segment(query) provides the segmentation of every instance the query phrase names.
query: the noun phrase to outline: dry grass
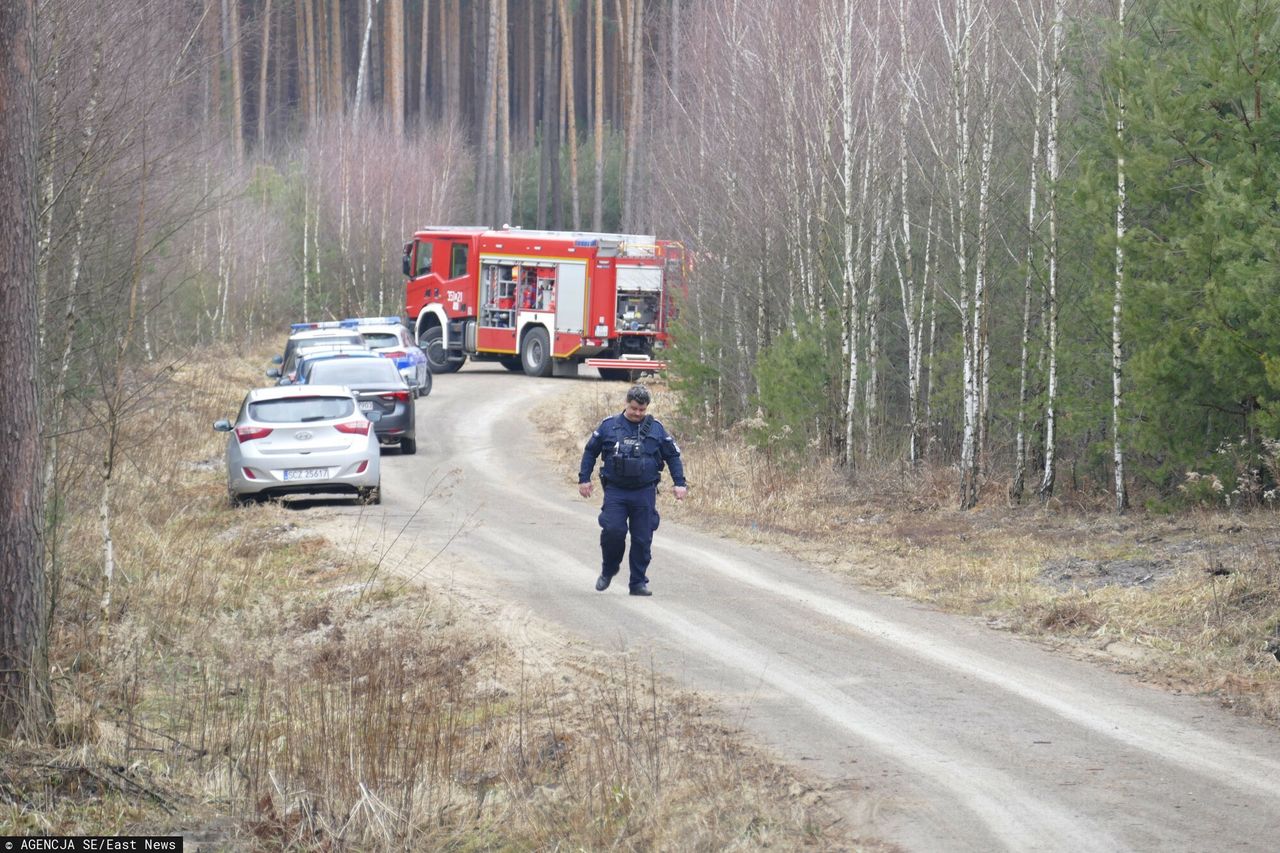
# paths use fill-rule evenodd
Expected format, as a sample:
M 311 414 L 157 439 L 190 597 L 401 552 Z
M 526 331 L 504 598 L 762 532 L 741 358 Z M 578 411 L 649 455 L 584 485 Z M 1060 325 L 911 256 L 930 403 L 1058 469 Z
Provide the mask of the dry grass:
M 52 651 L 58 722 L 53 745 L 0 741 L 0 833 L 181 833 L 214 849 L 671 849 L 850 848 L 821 794 L 747 747 L 694 697 L 672 691 L 641 664 L 597 669 L 549 654 L 527 667 L 483 619 L 452 598 L 423 589 L 365 588 L 370 568 L 303 530 L 297 513 L 275 505 L 233 510 L 225 499 L 220 436 L 208 428 L 214 418 L 230 415 L 265 360 L 222 353 L 164 383 L 139 419 L 158 428 L 138 437 L 117 482 L 115 544 L 119 567 L 108 625 L 98 617 L 100 534 L 96 526 L 97 483 L 86 475 L 69 495 L 57 552 L 60 581 Z M 65 448 L 68 471 L 96 449 L 90 432 Z
M 985 483 L 979 509 L 956 511 L 958 475 L 947 468 L 890 465 L 849 476 L 831 466 L 800 468 L 751 449 L 739 435 L 700 437 L 673 415 L 673 396 L 657 383 L 653 411 L 677 432 L 692 489 L 680 518 L 848 574 L 864 585 L 988 620 L 994 626 L 1040 637 L 1074 654 L 1090 657 L 1176 689 L 1216 695 L 1225 704 L 1274 721 L 1280 718 L 1280 518 L 1268 509 L 1238 514 L 1196 511 L 1174 516 L 1114 515 L 1103 497 L 1076 494 L 1044 505 L 1007 506 L 1007 482 Z M 550 441 L 555 462 L 569 479 L 587 433 L 601 417 L 622 409 L 621 385 L 580 383 L 534 416 Z

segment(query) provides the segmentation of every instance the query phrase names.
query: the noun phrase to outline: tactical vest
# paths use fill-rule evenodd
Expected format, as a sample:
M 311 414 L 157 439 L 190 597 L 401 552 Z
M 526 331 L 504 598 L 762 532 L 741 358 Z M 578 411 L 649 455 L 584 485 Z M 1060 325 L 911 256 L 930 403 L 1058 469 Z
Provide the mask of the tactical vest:
M 637 436 L 626 436 L 617 440 L 613 455 L 609 458 L 608 483 L 621 488 L 631 489 L 640 488 L 656 482 L 659 476 L 659 465 L 654 453 L 645 449 L 645 441 L 650 435 L 652 427 L 652 416 L 647 416 L 640 424 Z

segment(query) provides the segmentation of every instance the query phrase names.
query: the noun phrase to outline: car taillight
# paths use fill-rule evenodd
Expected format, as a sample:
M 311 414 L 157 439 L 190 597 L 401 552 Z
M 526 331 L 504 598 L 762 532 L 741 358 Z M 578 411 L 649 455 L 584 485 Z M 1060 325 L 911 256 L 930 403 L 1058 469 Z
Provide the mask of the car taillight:
M 407 357 L 408 353 L 403 351 L 389 351 L 383 353 L 383 356 L 392 359 L 399 359 Z
M 392 402 L 408 402 L 410 398 L 409 392 L 407 391 L 398 391 L 380 395 L 381 399 Z
M 360 463 L 355 473 L 360 474 L 364 473 L 367 469 L 368 465 L 368 460 L 364 460 L 360 462 Z
M 240 443 L 242 444 L 255 439 L 263 438 L 270 435 L 274 431 L 270 428 L 248 426 L 235 427 L 235 432 Z
M 344 422 L 335 425 L 335 428 L 340 432 L 351 434 L 367 435 L 371 424 L 368 420 L 363 421 Z
M 251 469 L 247 467 L 242 467 L 243 474 L 246 479 L 255 480 L 257 479 L 256 476 Z

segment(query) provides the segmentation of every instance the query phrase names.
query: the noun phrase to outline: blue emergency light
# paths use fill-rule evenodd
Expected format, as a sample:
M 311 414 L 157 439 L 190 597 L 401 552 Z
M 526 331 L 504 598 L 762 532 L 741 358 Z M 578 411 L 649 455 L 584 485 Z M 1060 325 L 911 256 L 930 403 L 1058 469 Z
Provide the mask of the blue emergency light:
M 402 325 L 403 321 L 401 317 L 397 316 L 390 316 L 388 317 L 377 317 L 349 318 L 339 321 L 339 325 L 343 328 L 355 329 L 364 326 L 387 325 Z
M 298 323 L 291 324 L 290 328 L 291 332 L 295 332 L 325 329 L 331 329 L 342 328 L 337 321 L 326 321 L 322 322 Z

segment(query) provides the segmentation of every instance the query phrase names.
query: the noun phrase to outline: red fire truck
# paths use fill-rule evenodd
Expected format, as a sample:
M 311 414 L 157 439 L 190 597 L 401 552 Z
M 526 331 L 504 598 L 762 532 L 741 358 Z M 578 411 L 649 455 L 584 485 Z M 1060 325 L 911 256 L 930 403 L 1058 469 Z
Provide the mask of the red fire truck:
M 576 375 L 580 364 L 596 367 L 604 379 L 626 379 L 666 367 L 660 356 L 668 343 L 667 324 L 673 313 L 671 294 L 683 285 L 685 252 L 678 242 L 656 240 L 653 236 L 459 227 L 430 227 L 417 231 L 404 248 L 403 269 L 407 277 L 406 310 L 433 373 L 455 372 L 468 359 L 497 361 L 510 370 L 534 376 Z

